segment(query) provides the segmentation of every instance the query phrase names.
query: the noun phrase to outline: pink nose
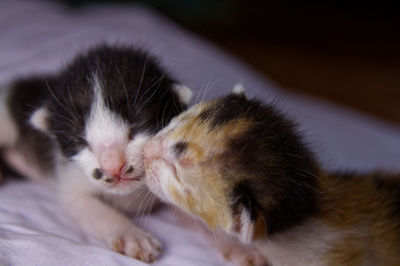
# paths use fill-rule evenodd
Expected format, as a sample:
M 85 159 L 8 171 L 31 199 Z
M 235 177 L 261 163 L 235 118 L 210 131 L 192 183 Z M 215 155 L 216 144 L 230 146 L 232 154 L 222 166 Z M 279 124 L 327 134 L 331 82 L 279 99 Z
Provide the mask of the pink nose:
M 125 164 L 125 160 L 123 152 L 120 149 L 112 147 L 109 147 L 102 152 L 100 156 L 100 164 L 102 168 L 102 170 L 112 176 L 119 176 L 121 172 L 121 171 Z
M 163 147 L 160 139 L 159 138 L 155 138 L 149 142 L 144 146 L 144 156 L 145 160 L 147 160 L 155 157 L 159 157 L 162 155 L 163 151 Z

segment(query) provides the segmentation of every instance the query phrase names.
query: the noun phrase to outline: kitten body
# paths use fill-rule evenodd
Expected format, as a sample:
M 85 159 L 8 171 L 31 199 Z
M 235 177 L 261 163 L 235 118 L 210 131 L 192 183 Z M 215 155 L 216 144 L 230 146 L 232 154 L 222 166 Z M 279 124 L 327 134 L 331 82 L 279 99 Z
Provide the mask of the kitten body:
M 46 77 L 35 77 L 17 81 L 1 91 L 0 113 L 3 124 L 0 133 L 0 144 L 2 156 L 6 162 L 20 173 L 32 180 L 46 184 L 56 189 L 61 204 L 80 225 L 84 231 L 104 241 L 112 248 L 118 252 L 149 262 L 159 255 L 162 244 L 155 238 L 135 225 L 122 213 L 143 211 L 152 206 L 154 202 L 143 202 L 148 193 L 143 180 L 144 173 L 142 155 L 143 145 L 174 116 L 183 111 L 190 99 L 191 91 L 177 83 L 157 63 L 155 59 L 146 53 L 129 47 L 100 45 L 79 55 L 58 74 Z
M 210 228 L 219 229 L 257 247 L 273 265 L 400 265 L 400 176 L 373 173 L 364 175 L 329 173 L 323 171 L 303 141 L 294 124 L 281 114 L 272 106 L 263 104 L 256 100 L 248 100 L 241 90 L 236 89 L 234 94 L 207 102 L 199 103 L 175 118 L 146 145 L 144 151 L 147 184 L 152 191 L 165 201 L 177 206 L 184 211 L 204 221 Z

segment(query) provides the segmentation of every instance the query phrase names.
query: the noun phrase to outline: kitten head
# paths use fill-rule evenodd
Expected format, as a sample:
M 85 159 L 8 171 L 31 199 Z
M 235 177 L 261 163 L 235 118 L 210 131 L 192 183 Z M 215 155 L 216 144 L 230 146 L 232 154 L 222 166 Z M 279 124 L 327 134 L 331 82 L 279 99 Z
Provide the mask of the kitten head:
M 163 199 L 200 218 L 212 228 L 220 228 L 231 234 L 237 235 L 246 242 L 272 235 L 300 222 L 315 210 L 315 194 L 314 190 L 317 168 L 310 153 L 303 144 L 292 123 L 280 114 L 273 106 L 265 105 L 255 100 L 248 100 L 241 89 L 234 94 L 205 103 L 199 103 L 172 120 L 169 125 L 157 134 L 144 148 L 144 153 L 146 172 L 146 181 L 149 188 Z
M 31 122 L 33 126 L 47 133 L 55 139 L 64 158 L 80 166 L 84 171 L 89 181 L 105 192 L 121 194 L 129 193 L 144 184 L 142 179 L 144 172 L 142 154 L 143 145 L 157 132 L 169 122 L 171 118 L 182 111 L 190 99 L 190 90 L 181 85 L 177 85 L 163 70 L 159 68 L 154 59 L 145 53 L 128 48 L 100 46 L 76 58 L 55 80 L 48 84 L 49 98 L 45 105 L 34 112 L 31 118 Z

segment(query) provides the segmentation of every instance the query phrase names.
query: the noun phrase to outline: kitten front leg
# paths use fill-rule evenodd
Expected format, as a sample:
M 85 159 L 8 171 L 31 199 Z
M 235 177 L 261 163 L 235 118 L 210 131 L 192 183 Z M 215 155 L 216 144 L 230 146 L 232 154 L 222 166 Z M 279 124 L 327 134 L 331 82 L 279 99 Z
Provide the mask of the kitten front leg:
M 130 220 L 116 209 L 108 205 L 104 202 L 92 195 L 84 193 L 70 193 L 66 194 L 67 191 L 63 191 L 61 199 L 62 204 L 68 212 L 80 225 L 84 231 L 106 242 L 110 248 L 118 252 L 145 262 L 153 262 L 156 257 L 158 257 L 162 249 L 161 243 L 151 235 L 138 227 Z

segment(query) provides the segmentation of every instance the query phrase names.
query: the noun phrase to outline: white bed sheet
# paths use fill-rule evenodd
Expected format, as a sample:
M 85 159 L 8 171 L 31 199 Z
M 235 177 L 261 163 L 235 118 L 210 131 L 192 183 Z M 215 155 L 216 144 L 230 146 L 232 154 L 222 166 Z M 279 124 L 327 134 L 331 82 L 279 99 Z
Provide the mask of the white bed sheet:
M 195 91 L 195 100 L 208 99 L 229 92 L 234 83 L 241 82 L 247 87 L 248 96 L 256 96 L 266 101 L 277 100 L 282 109 L 297 120 L 324 167 L 330 169 L 348 169 L 362 171 L 375 169 L 400 170 L 400 129 L 354 111 L 302 95 L 289 94 L 239 61 L 146 8 L 139 6 L 96 5 L 74 12 L 53 2 L 43 1 L 1 0 L 0 5 L 0 85 L 16 77 L 31 74 L 57 71 L 78 51 L 100 41 L 135 44 L 145 48 L 161 58 L 162 64 L 187 85 Z M 143 265 L 145 264 L 110 251 L 100 242 L 83 234 L 75 224 L 56 206 L 54 194 L 43 187 L 26 182 L 10 182 L 0 188 L 0 265 Z M 134 218 L 163 242 L 166 248 L 164 255 L 153 265 L 224 265 L 219 257 L 201 235 L 186 228 L 169 209 L 161 209 L 148 218 L 140 217 Z

